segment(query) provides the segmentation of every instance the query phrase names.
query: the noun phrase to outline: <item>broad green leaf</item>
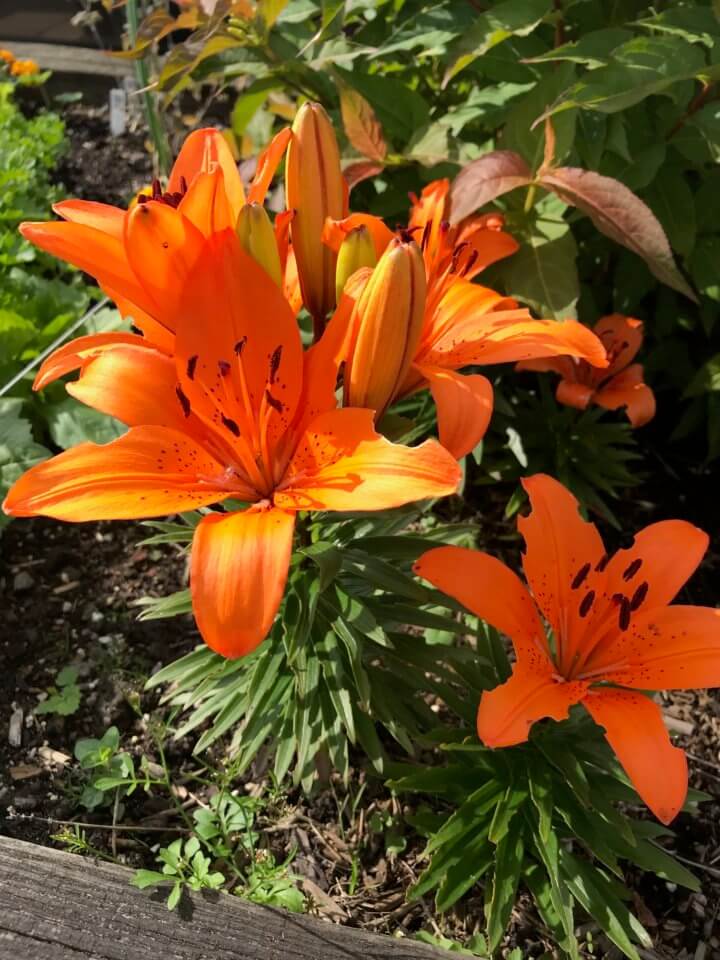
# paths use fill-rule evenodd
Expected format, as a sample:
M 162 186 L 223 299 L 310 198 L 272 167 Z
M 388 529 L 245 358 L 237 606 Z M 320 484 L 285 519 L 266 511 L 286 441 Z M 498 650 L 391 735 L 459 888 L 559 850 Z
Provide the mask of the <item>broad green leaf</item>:
M 536 63 L 566 61 L 581 64 L 591 69 L 605 65 L 612 52 L 621 45 L 632 39 L 633 35 L 628 29 L 611 27 L 584 34 L 577 41 L 563 44 L 535 57 L 528 58 L 527 63 Z
M 523 880 L 532 895 L 542 920 L 550 930 L 560 948 L 565 950 L 571 960 L 579 960 L 580 955 L 578 951 L 577 941 L 573 935 L 568 936 L 561 914 L 557 908 L 550 879 L 547 873 L 538 863 L 526 862 L 523 868 Z M 567 891 L 563 888 L 564 903 L 563 908 L 572 928 L 572 899 Z
M 690 256 L 694 247 L 696 236 L 695 209 L 693 193 L 681 168 L 666 165 L 662 167 L 645 193 L 645 199 L 665 231 L 671 247 L 684 257 Z
M 321 594 L 334 581 L 342 566 L 342 552 L 332 544 L 326 541 L 317 541 L 308 547 L 300 548 L 297 552 L 311 559 L 317 566 L 320 574 L 319 581 L 319 590 Z
M 50 406 L 47 413 L 48 426 L 53 440 L 60 448 L 67 449 L 87 441 L 102 444 L 110 442 L 125 433 L 127 428 L 117 420 L 89 407 L 82 405 L 70 396 L 58 403 Z
M 495 46 L 514 35 L 525 36 L 533 31 L 552 8 L 552 0 L 504 0 L 478 16 L 471 28 L 452 44 L 448 51 L 448 65 L 443 78 L 442 86 L 446 87 L 453 77 L 476 59 L 486 53 Z
M 451 863 L 447 868 L 438 889 L 435 900 L 436 909 L 441 913 L 447 910 L 491 868 L 495 859 L 495 848 L 480 831 L 469 838 L 461 845 L 456 861 Z
M 276 89 L 281 85 L 277 79 L 268 78 L 255 80 L 237 97 L 232 111 L 230 124 L 234 135 L 239 138 L 243 136 L 258 110 L 263 106 L 271 90 Z
M 489 829 L 488 836 L 492 843 L 499 845 L 508 834 L 514 830 L 513 822 L 516 815 L 521 809 L 528 796 L 528 790 L 524 787 L 511 784 L 505 792 L 503 797 L 498 802 Z
M 20 398 L 7 398 L 0 398 L 0 498 L 4 499 L 10 487 L 26 470 L 49 457 L 49 451 L 33 440 L 31 424 L 22 416 L 23 402 Z M 10 518 L 0 511 L 0 528 L 8 522 Z
M 709 7 L 703 7 L 698 4 L 691 4 L 665 10 L 660 13 L 636 21 L 635 25 L 648 29 L 681 37 L 686 41 L 700 43 L 711 48 L 720 42 L 720 22 L 714 12 Z
M 564 63 L 544 76 L 528 93 L 514 101 L 507 113 L 499 144 L 504 149 L 520 153 L 534 172 L 542 162 L 545 143 L 545 133 L 543 124 L 535 125 L 538 119 L 574 79 L 576 72 L 573 63 Z M 570 153 L 575 138 L 576 112 L 568 112 L 553 118 L 553 126 L 555 137 L 555 162 L 560 162 Z
M 640 256 L 657 279 L 695 301 L 696 297 L 676 266 L 668 240 L 658 220 L 644 202 L 620 182 L 593 172 L 576 168 L 567 167 L 552 169 L 542 174 L 540 181 L 544 187 L 554 191 L 565 202 L 575 206 L 589 216 L 600 231 Z
M 500 803 L 503 795 L 503 786 L 496 781 L 490 779 L 481 787 L 472 793 L 457 811 L 448 819 L 443 827 L 432 837 L 427 846 L 426 853 L 430 854 L 446 845 L 453 843 L 459 838 L 470 831 L 476 832 L 481 828 L 481 824 L 485 824 L 485 834 L 488 829 L 488 813 Z
M 500 265 L 497 269 L 508 294 L 527 304 L 540 316 L 560 319 L 576 317 L 576 305 L 580 291 L 576 265 L 577 247 L 570 228 L 566 225 L 559 235 L 551 239 L 539 231 L 523 239 L 519 250 Z
M 547 112 L 546 117 L 576 107 L 612 113 L 629 108 L 653 94 L 665 93 L 673 96 L 673 85 L 698 76 L 707 70 L 705 57 L 699 47 L 676 38 L 662 37 L 636 37 L 614 50 L 609 64 L 590 72 L 560 95 Z
M 700 293 L 716 303 L 720 301 L 720 236 L 703 236 L 699 238 L 692 255 L 689 266 L 692 278 Z
M 687 388 L 685 394 L 688 397 L 699 396 L 703 394 L 716 392 L 720 391 L 720 352 L 711 357 L 700 369 Z

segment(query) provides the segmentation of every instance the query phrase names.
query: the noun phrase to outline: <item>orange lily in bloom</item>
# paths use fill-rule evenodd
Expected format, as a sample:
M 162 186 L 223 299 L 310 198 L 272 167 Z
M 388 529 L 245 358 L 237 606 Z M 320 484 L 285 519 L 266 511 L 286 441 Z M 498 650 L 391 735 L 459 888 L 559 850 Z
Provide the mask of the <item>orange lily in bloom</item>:
M 449 181 L 443 180 L 429 184 L 414 205 L 405 237 L 415 237 L 423 254 L 427 288 L 422 327 L 406 377 L 395 385 L 386 405 L 429 386 L 436 405 L 440 442 L 458 458 L 470 452 L 485 434 L 493 412 L 493 391 L 490 383 L 482 374 L 458 374 L 465 367 L 568 354 L 600 368 L 607 365 L 604 346 L 589 329 L 574 321 L 534 320 L 527 309 L 519 309 L 515 301 L 470 281 L 487 266 L 517 251 L 517 242 L 500 228 L 503 219 L 495 214 L 469 218 L 454 227 L 449 224 Z M 395 236 L 378 217 L 355 213 L 342 221 L 327 221 L 323 239 L 336 250 L 350 232 L 364 225 L 372 234 L 379 257 Z M 348 350 L 359 333 L 359 322 L 348 334 Z
M 701 561 L 709 542 L 706 534 L 686 521 L 672 520 L 652 524 L 637 534 L 632 545 L 609 558 L 596 526 L 581 519 L 576 499 L 558 481 L 541 474 L 522 481 L 531 502 L 531 513 L 517 524 L 526 544 L 523 565 L 531 594 L 511 570 L 488 554 L 450 546 L 431 550 L 418 559 L 415 571 L 512 639 L 517 658 L 510 680 L 482 696 L 477 717 L 478 736 L 489 747 L 506 747 L 526 741 L 532 724 L 545 717 L 563 720 L 573 704 L 581 703 L 605 731 L 606 738 L 642 799 L 661 821 L 668 824 L 683 807 L 689 785 L 684 751 L 672 746 L 658 705 L 640 691 L 670 688 L 720 687 L 720 609 L 669 604 Z M 553 630 L 549 641 L 543 621 Z
M 179 293 L 180 311 L 174 357 L 139 343 L 128 343 L 99 355 L 70 389 L 78 399 L 131 425 L 127 434 L 106 445 L 85 443 L 29 470 L 11 488 L 3 508 L 12 516 L 42 515 L 70 521 L 155 517 L 231 500 L 249 503 L 247 509 L 208 513 L 197 527 L 192 547 L 191 588 L 194 615 L 207 645 L 225 656 L 236 657 L 252 651 L 267 635 L 280 604 L 288 572 L 296 513 L 308 510 L 379 510 L 454 492 L 460 479 L 457 464 L 434 440 L 412 449 L 391 443 L 374 432 L 372 410 L 336 409 L 337 347 L 330 336 L 303 354 L 299 329 L 291 309 L 273 280 L 242 248 L 234 230 L 228 228 L 208 238 Z M 138 216 L 156 218 L 164 208 L 160 204 L 140 206 Z
M 593 329 L 606 348 L 609 364 L 605 369 L 596 369 L 583 360 L 569 357 L 560 357 L 522 361 L 517 366 L 517 370 L 559 373 L 561 378 L 556 391 L 557 402 L 583 410 L 591 403 L 612 410 L 624 407 L 633 427 L 639 427 L 649 422 L 655 414 L 656 404 L 653 390 L 643 382 L 643 366 L 632 362 L 643 342 L 643 323 L 639 320 L 619 314 L 613 314 L 600 319 Z
M 80 200 L 63 201 L 52 206 L 62 221 L 22 224 L 20 230 L 24 237 L 51 254 L 69 262 L 93 276 L 125 317 L 129 315 L 148 341 L 166 351 L 173 350 L 175 303 L 167 304 L 167 291 L 179 288 L 200 251 L 204 237 L 235 224 L 244 204 L 262 202 L 289 140 L 290 129 L 282 130 L 259 157 L 256 174 L 247 197 L 234 159 L 222 134 L 213 128 L 194 131 L 186 139 L 171 172 L 165 193 L 156 180 L 149 196 L 141 193 L 128 211 L 107 204 Z M 163 207 L 162 238 L 143 228 L 138 214 L 142 207 Z M 104 349 L 125 335 L 104 334 L 74 342 L 78 350 Z M 55 353 L 39 374 L 40 387 L 73 367 L 62 369 Z M 162 242 L 166 255 L 162 262 L 162 277 L 146 268 L 149 261 L 158 268 L 157 248 Z

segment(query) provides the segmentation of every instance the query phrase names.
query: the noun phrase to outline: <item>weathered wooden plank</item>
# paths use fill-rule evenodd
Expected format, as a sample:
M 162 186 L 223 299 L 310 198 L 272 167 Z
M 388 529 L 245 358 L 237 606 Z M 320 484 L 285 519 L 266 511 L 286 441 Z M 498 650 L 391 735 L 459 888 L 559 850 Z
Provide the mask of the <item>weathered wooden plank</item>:
M 117 59 L 101 50 L 74 46 L 47 43 L 7 41 L 7 44 L 18 59 L 31 59 L 37 62 L 42 69 L 48 69 L 61 73 L 89 74 L 121 78 L 133 74 L 133 66 L 131 62 Z
M 228 895 L 192 896 L 189 909 L 181 913 L 168 911 L 163 900 L 129 886 L 130 870 L 0 836 L 0 960 L 248 960 L 439 960 L 448 954 L 408 940 L 397 940 L 249 903 Z

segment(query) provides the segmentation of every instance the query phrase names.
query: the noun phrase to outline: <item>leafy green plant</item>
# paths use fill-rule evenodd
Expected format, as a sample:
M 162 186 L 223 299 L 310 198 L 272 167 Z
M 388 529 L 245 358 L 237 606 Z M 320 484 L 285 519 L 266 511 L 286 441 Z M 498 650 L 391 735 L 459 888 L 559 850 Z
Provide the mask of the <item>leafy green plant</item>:
M 59 716 L 66 716 L 75 713 L 79 708 L 81 700 L 81 691 L 77 684 L 78 670 L 72 666 L 66 666 L 56 675 L 56 685 L 50 688 L 48 697 L 39 703 L 35 709 L 35 714 L 53 714 Z
M 82 770 L 87 772 L 87 779 L 80 796 L 80 802 L 87 810 L 92 810 L 111 801 L 117 797 L 131 793 L 140 781 L 134 781 L 135 768 L 132 756 L 126 752 L 120 750 L 120 734 L 117 727 L 111 726 L 100 739 L 90 738 L 77 740 L 74 752 Z
M 178 906 L 185 888 L 195 891 L 203 889 L 218 890 L 225 882 L 224 875 L 218 871 L 211 871 L 211 859 L 203 854 L 198 837 L 192 837 L 186 840 L 178 839 L 167 847 L 161 847 L 156 861 L 163 864 L 162 871 L 140 870 L 135 873 L 132 883 L 142 890 L 150 886 L 163 886 L 169 884 L 170 888 L 167 898 L 167 906 L 170 911 Z

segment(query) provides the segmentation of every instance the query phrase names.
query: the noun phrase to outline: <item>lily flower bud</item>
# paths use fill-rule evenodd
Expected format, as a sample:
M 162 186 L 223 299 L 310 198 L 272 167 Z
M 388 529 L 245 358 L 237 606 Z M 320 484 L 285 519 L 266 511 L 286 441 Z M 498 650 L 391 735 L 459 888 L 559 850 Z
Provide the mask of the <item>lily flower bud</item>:
M 415 241 L 394 239 L 385 250 L 356 303 L 351 321 L 352 339 L 345 371 L 345 405 L 374 409 L 378 420 L 396 397 L 416 353 L 423 326 L 426 291 L 426 276 L 422 255 Z
M 248 203 L 241 208 L 237 220 L 236 231 L 242 247 L 268 274 L 278 287 L 282 288 L 282 274 L 280 258 L 273 226 L 267 213 L 262 205 L 258 203 Z
M 304 304 L 313 318 L 317 329 L 321 331 L 327 314 L 335 306 L 335 271 L 337 255 L 321 241 L 326 218 L 340 219 L 345 215 L 346 189 L 341 169 L 338 145 L 331 122 L 321 105 L 308 102 L 301 107 L 294 120 L 286 162 L 286 207 L 296 212 L 291 225 L 291 236 Z
M 365 267 L 374 267 L 377 262 L 377 258 L 374 241 L 367 227 L 361 226 L 350 231 L 342 243 L 338 252 L 336 271 L 336 300 L 339 304 L 347 280 L 359 269 Z

